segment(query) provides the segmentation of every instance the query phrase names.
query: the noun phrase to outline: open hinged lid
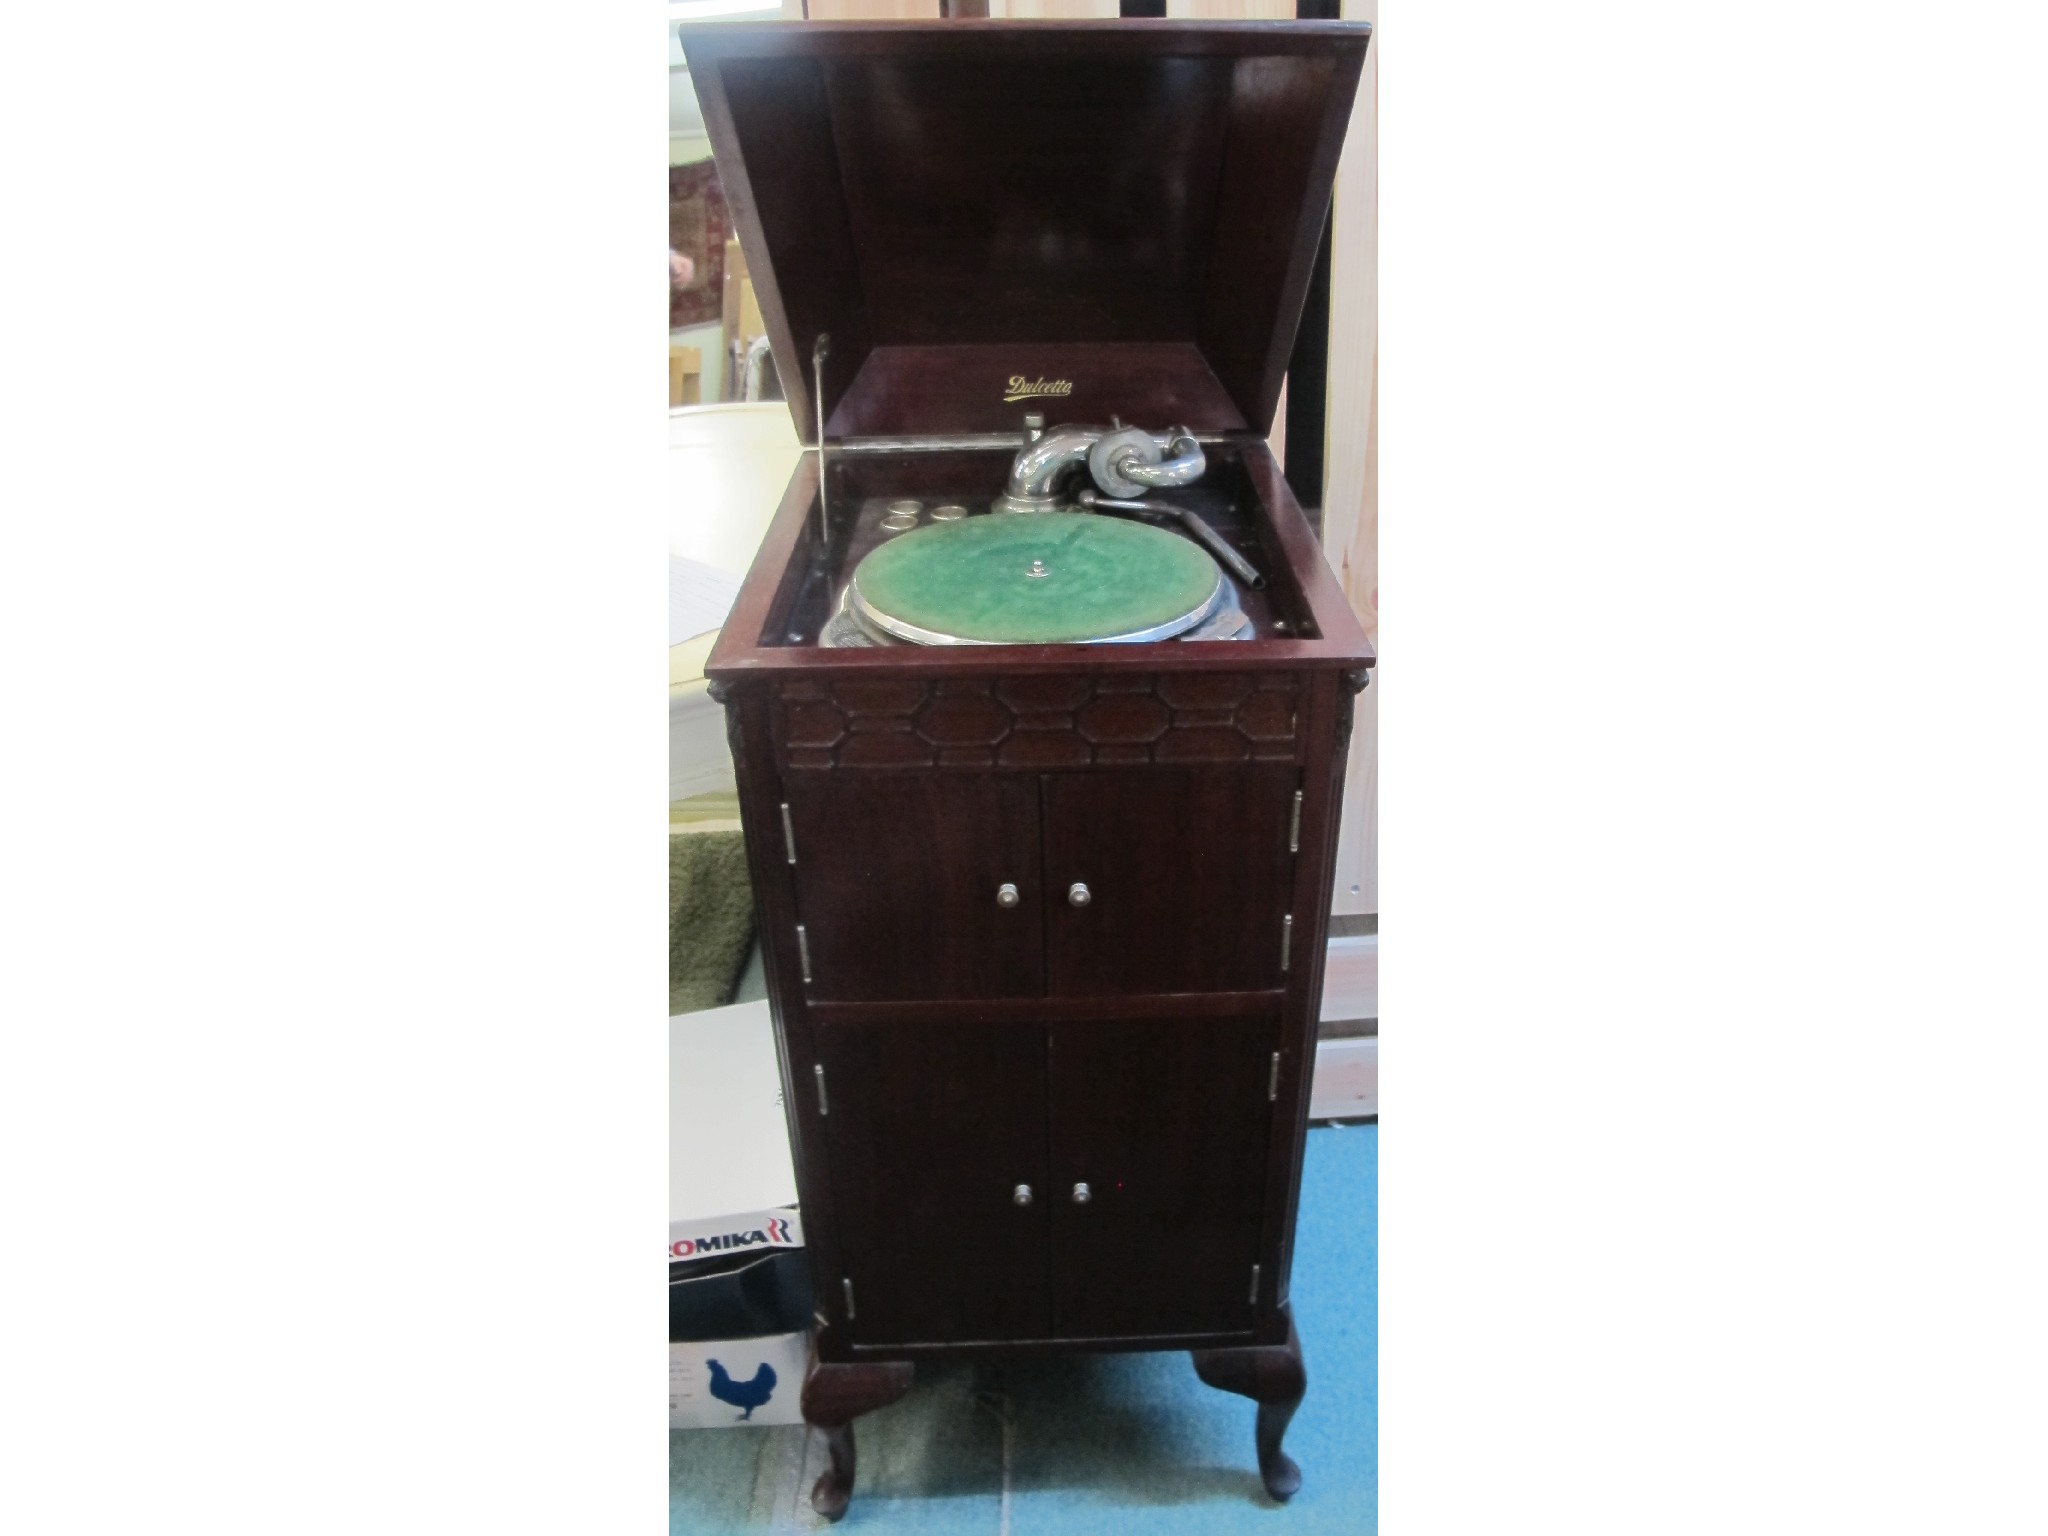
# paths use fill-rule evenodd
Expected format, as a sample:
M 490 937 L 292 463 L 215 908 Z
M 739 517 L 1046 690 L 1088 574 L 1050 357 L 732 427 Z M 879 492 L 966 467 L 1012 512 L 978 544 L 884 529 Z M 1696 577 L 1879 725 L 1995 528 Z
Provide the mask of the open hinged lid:
M 811 382 L 814 342 L 829 334 L 823 388 L 829 438 L 1019 431 L 1026 411 L 1054 422 L 1124 420 L 1210 432 L 1270 429 L 1368 43 L 1364 24 L 1332 22 L 1189 23 L 1148 20 L 1091 22 L 810 23 L 692 28 L 684 48 L 796 426 L 805 443 L 817 440 Z

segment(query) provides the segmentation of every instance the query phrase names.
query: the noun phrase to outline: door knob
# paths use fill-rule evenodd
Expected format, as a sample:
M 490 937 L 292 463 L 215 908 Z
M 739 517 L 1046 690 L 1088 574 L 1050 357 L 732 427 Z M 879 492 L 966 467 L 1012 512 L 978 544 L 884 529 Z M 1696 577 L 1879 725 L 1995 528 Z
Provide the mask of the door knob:
M 1088 1204 L 1092 1197 L 1089 1185 L 1085 1182 L 1081 1182 L 1074 1185 L 1072 1193 L 1073 1202 L 1077 1204 Z
M 1076 908 L 1081 908 L 1087 906 L 1092 898 L 1088 887 L 1085 883 L 1077 882 L 1071 885 L 1067 894 L 1070 905 Z
M 1032 1190 L 1028 1184 L 1018 1184 L 1013 1191 L 1013 1202 L 1019 1206 L 1028 1206 L 1032 1199 Z
M 1019 900 L 1019 894 L 1017 886 L 1012 883 L 1005 882 L 999 887 L 996 897 L 999 907 L 1007 909 L 1017 907 Z

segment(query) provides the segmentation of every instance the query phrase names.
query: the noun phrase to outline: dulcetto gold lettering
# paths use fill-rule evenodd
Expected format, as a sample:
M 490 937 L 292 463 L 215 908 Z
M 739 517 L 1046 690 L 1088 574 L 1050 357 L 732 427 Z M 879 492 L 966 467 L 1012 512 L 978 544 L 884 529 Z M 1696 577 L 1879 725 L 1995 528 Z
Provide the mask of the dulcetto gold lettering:
M 1063 397 L 1071 394 L 1073 387 L 1071 380 L 1047 380 L 1041 377 L 1033 381 L 1020 374 L 1009 377 L 1004 403 L 1016 403 L 1027 399 L 1045 397 Z

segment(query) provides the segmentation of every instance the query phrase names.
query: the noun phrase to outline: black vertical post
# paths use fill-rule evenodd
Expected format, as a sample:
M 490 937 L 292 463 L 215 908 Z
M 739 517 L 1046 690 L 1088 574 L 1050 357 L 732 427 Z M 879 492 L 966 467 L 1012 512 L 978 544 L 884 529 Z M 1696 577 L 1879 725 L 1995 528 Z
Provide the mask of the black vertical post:
M 1330 306 L 1331 220 L 1326 214 L 1288 369 L 1285 432 L 1286 480 L 1313 527 L 1320 536 L 1325 473 Z M 1341 19 L 1341 0 L 1296 0 L 1297 19 Z
M 1285 449 L 1285 479 L 1320 537 L 1325 474 L 1330 300 L 1331 220 L 1326 216 L 1288 368 Z
M 1164 19 L 1166 15 L 1166 0 L 1120 0 L 1119 15 L 1124 18 L 1151 18 Z

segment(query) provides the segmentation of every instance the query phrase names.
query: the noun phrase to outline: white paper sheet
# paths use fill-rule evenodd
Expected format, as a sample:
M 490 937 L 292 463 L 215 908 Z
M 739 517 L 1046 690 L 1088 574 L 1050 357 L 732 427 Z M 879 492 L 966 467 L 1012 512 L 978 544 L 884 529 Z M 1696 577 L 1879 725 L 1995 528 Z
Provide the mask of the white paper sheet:
M 669 642 L 672 646 L 723 625 L 743 582 L 741 577 L 688 557 L 670 555 Z

